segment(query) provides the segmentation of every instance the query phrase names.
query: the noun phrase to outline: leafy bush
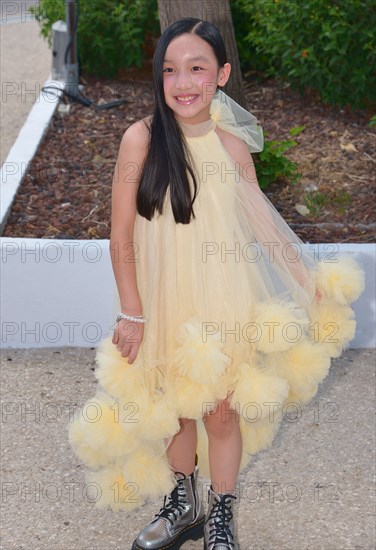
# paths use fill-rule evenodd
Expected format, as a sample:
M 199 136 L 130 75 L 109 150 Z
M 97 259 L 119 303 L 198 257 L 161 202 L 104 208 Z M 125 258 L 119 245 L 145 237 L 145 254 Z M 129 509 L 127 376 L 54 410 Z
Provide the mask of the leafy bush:
M 317 217 L 321 215 L 324 208 L 329 205 L 336 208 L 339 214 L 344 215 L 351 202 L 351 196 L 349 192 L 342 189 L 336 189 L 329 193 L 323 193 L 318 190 L 312 191 L 307 193 L 304 198 L 304 202 L 309 211 L 309 214 L 313 217 Z
M 373 0 L 341 0 L 335 1 L 313 0 L 233 0 L 232 11 L 243 72 L 251 68 L 267 75 L 284 79 L 302 92 L 307 89 L 315 90 L 324 101 L 342 106 L 347 104 L 355 108 L 364 108 L 374 104 L 376 77 L 375 33 L 376 23 L 376 12 Z
M 260 188 L 264 189 L 273 183 L 282 181 L 286 183 L 296 184 L 300 180 L 302 176 L 299 172 L 296 163 L 287 158 L 284 154 L 288 149 L 297 145 L 297 142 L 293 140 L 286 140 L 282 141 L 274 140 L 269 141 L 264 140 L 264 148 L 262 152 L 256 154 L 255 159 L 255 167 Z M 298 127 L 290 129 L 290 136 L 298 135 L 305 127 Z M 265 137 L 268 132 L 264 132 Z
M 112 77 L 116 75 L 119 69 L 134 66 L 141 67 L 144 60 L 144 46 L 147 36 L 160 33 L 158 13 L 156 0 L 80 0 L 77 34 L 78 38 L 78 50 L 81 72 L 98 76 Z M 32 9 L 38 22 L 40 23 L 42 35 L 47 38 L 50 45 L 52 38 L 52 24 L 59 19 L 65 20 L 65 0 L 40 0 L 39 4 Z

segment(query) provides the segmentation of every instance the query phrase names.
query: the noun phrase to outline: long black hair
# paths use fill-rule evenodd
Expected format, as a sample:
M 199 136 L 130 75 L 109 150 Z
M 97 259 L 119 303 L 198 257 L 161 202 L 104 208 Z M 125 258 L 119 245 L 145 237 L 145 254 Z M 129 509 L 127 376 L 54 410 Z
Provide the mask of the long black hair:
M 209 22 L 194 18 L 183 18 L 175 22 L 164 31 L 157 44 L 153 59 L 153 79 L 155 106 L 150 131 L 150 142 L 149 149 L 140 178 L 140 183 L 137 195 L 137 209 L 139 214 L 150 221 L 156 212 L 163 214 L 163 207 L 167 190 L 169 187 L 171 204 L 174 218 L 177 223 L 188 224 L 194 216 L 193 205 L 197 195 L 197 182 L 192 168 L 187 159 L 189 155 L 185 142 L 184 136 L 171 108 L 165 103 L 163 80 L 163 66 L 166 49 L 173 39 L 185 33 L 195 34 L 205 40 L 212 48 L 220 68 L 228 62 L 224 43 L 220 33 L 216 27 Z M 193 185 L 193 197 L 190 187 L 187 171 L 191 174 Z

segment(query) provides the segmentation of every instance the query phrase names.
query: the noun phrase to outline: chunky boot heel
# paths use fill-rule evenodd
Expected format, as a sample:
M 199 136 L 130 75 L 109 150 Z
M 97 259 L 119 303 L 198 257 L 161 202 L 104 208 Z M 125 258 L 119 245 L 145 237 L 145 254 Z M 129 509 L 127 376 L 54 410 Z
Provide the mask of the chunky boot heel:
M 164 502 L 162 507 L 154 520 L 147 525 L 139 534 L 133 543 L 132 550 L 179 550 L 183 543 L 189 540 L 198 540 L 203 537 L 205 518 L 202 501 L 199 496 L 197 489 L 198 467 L 196 466 L 195 470 L 190 476 L 186 476 L 182 473 L 178 472 L 175 473 L 177 484 L 170 495 L 164 497 Z
M 234 530 L 233 507 L 237 496 L 230 494 L 217 494 L 210 488 L 208 492 L 208 509 L 206 514 L 204 530 L 204 550 L 240 550 L 236 539 Z

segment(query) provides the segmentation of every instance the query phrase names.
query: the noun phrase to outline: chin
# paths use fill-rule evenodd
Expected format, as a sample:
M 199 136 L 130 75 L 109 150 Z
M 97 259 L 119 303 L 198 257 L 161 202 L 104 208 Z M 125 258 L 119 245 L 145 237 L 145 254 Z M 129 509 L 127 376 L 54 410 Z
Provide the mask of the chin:
M 197 119 L 207 120 L 206 119 L 210 118 L 208 105 L 201 105 L 199 109 L 197 105 L 189 105 L 185 106 L 181 105 L 176 105 L 168 105 L 172 110 L 177 118 L 179 118 L 183 121 L 195 123 Z

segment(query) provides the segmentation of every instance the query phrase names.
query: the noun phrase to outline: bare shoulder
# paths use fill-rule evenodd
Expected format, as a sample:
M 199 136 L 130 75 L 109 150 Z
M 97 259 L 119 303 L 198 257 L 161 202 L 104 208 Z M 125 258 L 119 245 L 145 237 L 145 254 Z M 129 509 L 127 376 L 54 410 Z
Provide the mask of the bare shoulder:
M 121 149 L 127 149 L 131 148 L 133 152 L 134 151 L 138 151 L 144 154 L 147 152 L 149 146 L 150 138 L 150 130 L 151 116 L 148 116 L 130 125 L 124 133 L 122 139 L 121 145 Z

